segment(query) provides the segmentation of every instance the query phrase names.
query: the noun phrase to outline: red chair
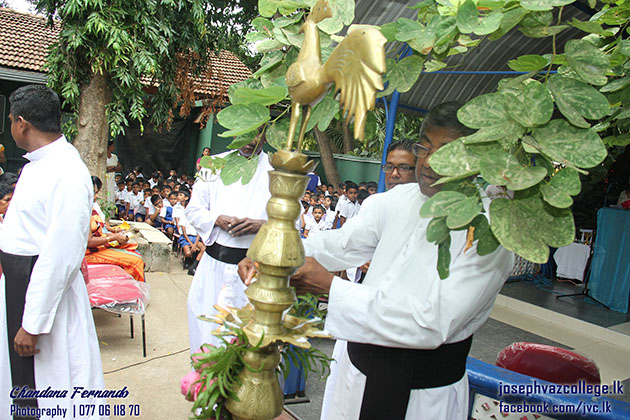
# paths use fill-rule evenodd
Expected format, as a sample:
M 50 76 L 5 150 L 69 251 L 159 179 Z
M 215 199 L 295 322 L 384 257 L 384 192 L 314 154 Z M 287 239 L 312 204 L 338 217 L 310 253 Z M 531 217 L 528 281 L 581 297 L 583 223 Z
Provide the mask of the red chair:
M 576 384 L 581 380 L 589 384 L 601 384 L 600 375 L 598 367 L 593 360 L 569 350 L 547 345 L 522 342 L 517 342 L 506 347 L 498 354 L 496 365 L 503 368 L 550 382 L 561 384 Z
M 146 357 L 145 309 L 149 301 L 149 288 L 147 282 L 139 282 L 118 266 L 106 264 L 95 264 L 82 267 L 86 283 L 91 306 L 95 308 L 99 308 L 119 315 L 130 314 L 130 326 L 131 338 L 134 337 L 133 315 L 141 315 L 142 337 L 143 356 Z

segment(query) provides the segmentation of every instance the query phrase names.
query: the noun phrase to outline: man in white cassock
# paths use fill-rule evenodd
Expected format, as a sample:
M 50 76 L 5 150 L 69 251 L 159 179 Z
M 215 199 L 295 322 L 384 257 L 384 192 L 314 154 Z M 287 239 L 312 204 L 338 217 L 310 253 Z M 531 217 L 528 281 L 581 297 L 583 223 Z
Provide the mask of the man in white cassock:
M 439 147 L 469 132 L 457 121 L 457 104 L 447 103 L 437 107 L 426 116 L 421 129 L 421 142 L 414 145 L 417 183 L 399 185 L 387 192 L 369 197 L 360 212 L 340 229 L 322 232 L 305 240 L 307 263 L 295 273 L 292 282 L 298 292 L 329 293 L 329 301 L 325 327 L 337 340 L 331 374 L 327 382 L 322 411 L 322 420 L 369 420 L 466 419 L 468 408 L 468 383 L 465 367 L 472 335 L 488 318 L 495 299 L 513 264 L 513 255 L 502 247 L 485 256 L 478 256 L 475 244 L 466 251 L 466 231 L 451 232 L 451 260 L 449 277 L 441 281 L 437 271 L 437 246 L 425 238 L 430 219 L 419 218 L 420 207 L 440 189 L 432 186 L 440 177 L 430 168 L 429 157 Z M 345 281 L 329 273 L 358 266 L 370 260 L 371 266 L 362 284 Z M 246 281 L 252 276 L 251 261 L 244 260 L 238 269 Z
M 256 234 L 267 218 L 266 205 L 271 195 L 269 191 L 269 171 L 273 170 L 266 153 L 262 153 L 265 137 L 263 131 L 249 144 L 240 148 L 238 153 L 247 158 L 257 157 L 258 161 L 256 170 L 251 180 L 245 186 L 239 181 L 226 186 L 218 174 L 211 174 L 209 170 L 202 170 L 200 178 L 194 185 L 191 199 L 185 211 L 186 218 L 195 228 L 206 246 L 206 251 L 199 263 L 188 295 L 188 314 L 190 349 L 191 353 L 195 353 L 203 343 L 219 345 L 221 340 L 211 334 L 219 325 L 198 319 L 199 315 L 213 315 L 217 313 L 215 305 L 230 307 L 243 307 L 249 302 L 244 293 L 245 287 L 238 276 L 237 265 L 244 257 Z M 216 155 L 222 157 L 232 152 Z
M 28 152 L 24 157 L 30 161 L 23 168 L 5 219 L 0 240 L 0 260 L 4 273 L 1 279 L 2 304 L 7 306 L 0 311 L 0 325 L 6 326 L 0 337 L 0 366 L 10 366 L 10 374 L 0 376 L 0 418 L 11 418 L 11 406 L 67 409 L 66 414 L 58 412 L 56 418 L 72 418 L 73 404 L 95 404 L 95 415 L 81 418 L 98 419 L 98 407 L 107 401 L 94 398 L 70 398 L 75 387 L 83 387 L 87 390 L 103 390 L 104 384 L 99 347 L 85 284 L 80 268 L 87 244 L 93 200 L 93 188 L 89 172 L 76 150 L 60 132 L 60 100 L 53 91 L 41 85 L 29 85 L 14 91 L 9 98 L 10 108 L 11 133 L 17 145 Z M 18 390 L 24 387 L 41 391 L 49 389 L 60 392 L 56 398 L 12 399 L 7 389 Z M 61 397 L 63 391 L 67 391 L 67 396 Z

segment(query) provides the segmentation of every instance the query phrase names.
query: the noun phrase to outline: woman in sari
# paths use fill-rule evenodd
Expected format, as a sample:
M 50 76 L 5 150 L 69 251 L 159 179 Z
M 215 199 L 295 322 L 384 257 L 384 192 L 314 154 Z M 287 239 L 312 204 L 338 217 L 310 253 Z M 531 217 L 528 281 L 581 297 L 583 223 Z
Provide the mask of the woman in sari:
M 128 237 L 117 229 L 112 229 L 106 224 L 105 219 L 100 207 L 96 201 L 98 193 L 102 187 L 102 181 L 97 177 L 93 175 L 92 179 L 94 186 L 94 206 L 90 223 L 90 235 L 87 246 L 85 259 L 88 264 L 110 264 L 120 266 L 135 279 L 144 283 L 144 262 L 141 255 L 136 250 L 137 244 L 128 242 Z M 103 227 L 107 227 L 110 232 L 105 233 Z

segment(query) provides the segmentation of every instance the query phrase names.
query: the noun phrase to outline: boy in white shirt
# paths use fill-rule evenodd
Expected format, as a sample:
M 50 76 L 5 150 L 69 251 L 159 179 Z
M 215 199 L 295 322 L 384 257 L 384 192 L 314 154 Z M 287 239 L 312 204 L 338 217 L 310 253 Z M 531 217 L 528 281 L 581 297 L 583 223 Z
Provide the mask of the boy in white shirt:
M 342 201 L 340 198 L 337 209 L 341 227 L 344 225 L 347 220 L 353 217 L 358 213 L 360 206 L 357 199 L 358 187 L 355 183 L 351 181 L 347 181 L 345 184 L 345 194 L 346 200 Z

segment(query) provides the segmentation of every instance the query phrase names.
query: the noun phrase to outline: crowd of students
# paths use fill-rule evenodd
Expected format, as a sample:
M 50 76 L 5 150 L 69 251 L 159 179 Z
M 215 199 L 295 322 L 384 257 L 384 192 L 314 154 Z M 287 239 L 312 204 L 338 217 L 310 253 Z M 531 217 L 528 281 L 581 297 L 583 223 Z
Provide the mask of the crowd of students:
M 377 184 L 373 182 L 362 182 L 357 185 L 352 181 L 347 181 L 338 185 L 336 191 L 332 184 L 326 185 L 318 185 L 305 192 L 301 200 L 303 211 L 297 223 L 302 235 L 306 237 L 320 231 L 340 228 L 349 219 L 357 214 L 363 201 L 368 197 L 377 192 Z
M 148 180 L 142 174 L 142 168 L 136 167 L 124 180 L 120 174 L 116 174 L 116 185 L 117 189 L 114 193 L 114 199 L 116 207 L 116 217 L 123 220 L 144 222 L 162 231 L 181 248 L 184 256 L 184 268 L 188 270 L 188 274 L 194 275 L 198 262 L 206 248 L 192 224 L 188 223 L 184 211 L 190 200 L 194 178 L 185 174 L 178 176 L 177 171 L 172 169 L 166 179 L 161 171 L 155 171 Z

